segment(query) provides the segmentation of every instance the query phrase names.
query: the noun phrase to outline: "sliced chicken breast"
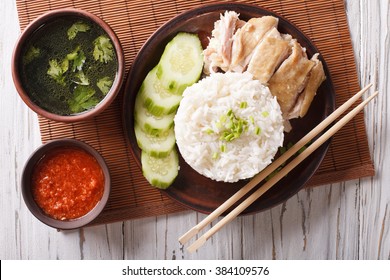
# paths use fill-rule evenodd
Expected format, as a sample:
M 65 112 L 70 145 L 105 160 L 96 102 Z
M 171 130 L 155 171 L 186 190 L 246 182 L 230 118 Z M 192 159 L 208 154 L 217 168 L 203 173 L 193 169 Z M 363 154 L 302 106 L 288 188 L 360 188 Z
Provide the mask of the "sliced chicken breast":
M 290 49 L 289 41 L 291 40 L 291 36 L 289 39 L 283 38 L 277 29 L 273 28 L 255 49 L 252 57 L 248 65 L 247 71 L 251 73 L 254 78 L 265 84 L 267 83 L 281 63 L 288 57 Z
M 219 67 L 222 71 L 227 71 L 231 63 L 232 45 L 233 40 L 233 36 L 237 29 L 237 23 L 241 21 L 238 18 L 239 15 L 233 11 L 226 11 L 224 15 L 221 14 L 220 19 L 214 23 L 214 26 L 208 47 L 204 51 L 204 73 L 209 74 L 213 72 L 217 72 Z
M 305 51 L 297 41 L 294 38 L 291 42 L 292 46 L 292 53 L 281 65 L 269 81 L 269 87 L 272 94 L 276 96 L 284 116 L 287 116 L 294 106 L 295 105 L 299 95 L 306 86 L 308 79 L 309 73 L 316 63 L 308 59 Z
M 278 18 L 271 16 L 264 16 L 259 18 L 252 18 L 241 28 L 237 30 L 233 37 L 232 52 L 231 64 L 229 70 L 235 72 L 241 72 L 245 71 L 248 64 L 255 49 L 258 44 L 269 31 L 277 27 L 278 23 Z

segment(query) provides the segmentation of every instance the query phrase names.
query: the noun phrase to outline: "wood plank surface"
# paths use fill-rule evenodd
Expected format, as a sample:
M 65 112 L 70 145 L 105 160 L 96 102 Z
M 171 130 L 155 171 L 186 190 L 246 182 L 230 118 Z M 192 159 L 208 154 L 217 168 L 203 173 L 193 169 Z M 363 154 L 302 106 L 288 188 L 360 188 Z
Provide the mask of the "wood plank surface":
M 13 47 L 19 33 L 19 24 L 14 0 L 4 0 L 0 5 L 0 92 L 0 154 L 0 218 L 2 225 L 0 232 L 0 259 L 390 259 L 390 178 L 388 174 L 390 159 L 387 145 L 389 114 L 389 102 L 386 96 L 390 86 L 388 79 L 389 66 L 389 16 L 390 6 L 387 0 L 349 0 L 345 2 L 357 69 L 361 86 L 373 81 L 381 96 L 365 109 L 365 120 L 371 156 L 377 173 L 374 177 L 350 181 L 303 190 L 281 205 L 259 214 L 239 217 L 211 239 L 197 253 L 189 254 L 177 241 L 178 237 L 202 219 L 204 215 L 191 211 L 96 226 L 64 233 L 47 227 L 34 218 L 24 205 L 20 189 L 20 177 L 24 163 L 32 152 L 41 144 L 37 117 L 19 98 L 13 85 L 10 69 L 10 64 Z

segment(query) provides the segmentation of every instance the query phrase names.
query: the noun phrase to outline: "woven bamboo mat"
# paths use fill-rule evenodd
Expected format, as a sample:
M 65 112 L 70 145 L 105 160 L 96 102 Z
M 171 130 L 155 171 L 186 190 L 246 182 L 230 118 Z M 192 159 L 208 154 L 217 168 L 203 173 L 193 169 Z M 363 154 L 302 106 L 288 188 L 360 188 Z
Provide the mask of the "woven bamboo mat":
M 121 116 L 121 105 L 122 93 L 115 102 L 101 115 L 88 122 L 73 124 L 56 123 L 38 116 L 42 142 L 63 137 L 75 138 L 84 141 L 97 149 L 107 161 L 112 174 L 112 193 L 107 207 L 93 223 L 98 224 L 171 213 L 184 210 L 184 208 L 148 185 L 130 152 L 122 129 Z M 356 69 L 343 0 L 317 0 L 313 1 L 277 0 L 268 1 L 240 1 L 252 4 L 257 4 L 281 14 L 297 26 L 312 39 L 326 61 L 330 70 L 336 92 L 336 105 L 340 105 L 360 89 Z M 81 1 L 69 0 L 42 0 L 28 1 L 16 0 L 21 29 L 23 30 L 29 22 L 46 11 L 58 8 L 73 7 L 88 10 L 105 20 L 116 32 L 124 49 L 127 73 L 135 56 L 148 37 L 161 25 L 176 15 L 194 7 L 216 1 L 183 0 L 149 1 L 134 0 L 130 1 L 98 0 Z M 374 168 L 370 157 L 365 129 L 363 112 L 334 137 L 330 148 L 322 164 L 307 186 L 315 186 L 374 175 Z

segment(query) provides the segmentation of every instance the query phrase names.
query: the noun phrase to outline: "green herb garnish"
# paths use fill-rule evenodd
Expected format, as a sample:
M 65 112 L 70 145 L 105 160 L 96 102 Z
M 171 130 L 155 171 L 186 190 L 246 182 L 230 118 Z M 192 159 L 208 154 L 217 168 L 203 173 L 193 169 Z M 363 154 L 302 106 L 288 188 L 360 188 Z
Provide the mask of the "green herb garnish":
M 109 91 L 113 83 L 113 81 L 107 76 L 98 80 L 97 85 L 98 87 L 105 96 Z
M 78 45 L 75 50 L 71 53 L 67 54 L 60 64 L 56 59 L 49 60 L 49 68 L 47 74 L 51 76 L 55 81 L 63 86 L 66 86 L 64 73 L 68 71 L 69 67 L 69 62 L 72 61 L 72 71 L 75 72 L 76 70 L 81 71 L 86 59 L 84 52 L 83 52 Z M 82 73 L 77 73 L 75 76 L 81 81 L 74 81 L 75 83 L 85 85 L 89 85 L 89 82 L 86 76 Z
M 74 75 L 77 80 L 71 80 L 75 83 L 81 85 L 89 85 L 90 83 L 88 77 L 87 78 L 82 70 L 80 71 L 79 71 Z
M 68 39 L 71 40 L 73 40 L 76 36 L 78 32 L 88 32 L 86 31 L 90 30 L 90 26 L 87 24 L 80 21 L 75 23 L 67 30 Z
M 69 61 L 66 59 L 65 59 L 60 63 L 55 59 L 51 59 L 53 60 L 49 60 L 49 66 L 50 66 L 47 72 L 47 74 L 53 78 L 57 83 L 63 86 L 65 86 L 65 78 L 64 73 L 68 70 L 69 66 Z
M 68 54 L 67 54 L 66 58 L 70 61 L 73 61 L 72 70 L 74 73 L 76 70 L 81 71 L 84 64 L 86 60 L 86 57 L 83 50 L 80 49 L 80 46 L 77 46 L 73 52 Z
M 94 98 L 95 92 L 95 90 L 91 87 L 89 86 L 79 85 L 75 88 L 73 97 L 68 103 L 70 110 L 74 113 L 78 113 L 91 108 L 95 106 L 99 103 L 99 101 L 95 96 Z
M 23 58 L 24 65 L 25 64 L 29 64 L 31 61 L 40 56 L 40 49 L 33 46 L 31 46 L 25 54 Z
M 223 140 L 229 142 L 240 137 L 242 133 L 248 129 L 248 122 L 245 120 L 236 116 L 232 110 L 233 109 L 229 109 L 226 115 L 222 115 L 220 118 L 220 128 L 223 128 L 222 135 L 220 136 L 220 140 Z
M 110 39 L 103 35 L 101 35 L 93 41 L 94 47 L 93 55 L 95 59 L 101 62 L 107 63 L 107 62 L 112 60 L 114 56 L 113 46 L 112 45 Z
M 213 129 L 209 128 L 207 128 L 205 132 L 210 135 L 214 133 L 215 133 Z

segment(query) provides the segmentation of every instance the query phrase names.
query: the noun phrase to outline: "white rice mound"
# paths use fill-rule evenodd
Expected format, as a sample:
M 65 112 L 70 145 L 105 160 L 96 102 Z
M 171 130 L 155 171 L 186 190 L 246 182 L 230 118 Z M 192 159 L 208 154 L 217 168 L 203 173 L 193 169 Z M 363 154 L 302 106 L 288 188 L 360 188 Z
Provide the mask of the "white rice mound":
M 268 88 L 252 78 L 251 74 L 247 72 L 241 73 L 214 73 L 186 89 L 174 120 L 176 141 L 180 152 L 184 160 L 195 170 L 205 176 L 217 181 L 232 182 L 253 177 L 271 163 L 279 147 L 283 145 L 284 133 L 283 120 L 281 111 L 276 98 L 272 96 Z M 224 136 L 232 132 L 228 125 L 231 121 L 232 112 L 235 120 L 244 123 L 242 133 L 235 139 L 228 142 Z

